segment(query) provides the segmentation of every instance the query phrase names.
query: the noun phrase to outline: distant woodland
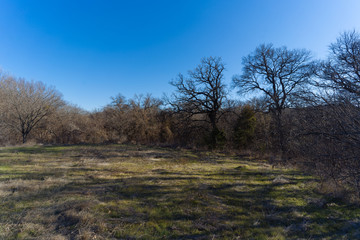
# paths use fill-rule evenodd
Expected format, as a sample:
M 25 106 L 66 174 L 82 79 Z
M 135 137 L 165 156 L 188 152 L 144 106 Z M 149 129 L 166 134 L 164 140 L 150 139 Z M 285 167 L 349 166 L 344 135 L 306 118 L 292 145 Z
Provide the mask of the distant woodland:
M 113 97 L 111 102 L 104 108 L 93 112 L 87 112 L 64 101 L 60 92 L 40 82 L 29 81 L 2 73 L 0 83 L 0 145 L 15 145 L 29 142 L 40 144 L 90 144 L 124 143 L 232 151 L 259 155 L 268 158 L 271 163 L 296 165 L 318 176 L 321 181 L 333 183 L 333 191 L 344 189 L 360 196 L 360 34 L 354 31 L 342 33 L 329 47 L 328 59 L 322 60 L 313 59 L 311 52 L 303 49 L 289 49 L 285 47 L 276 47 L 271 44 L 260 45 L 247 56 L 242 57 L 242 69 L 233 77 L 231 87 L 224 84 L 224 72 L 226 67 L 220 57 L 204 57 L 196 67 L 185 74 L 180 74 L 170 83 L 174 88 L 174 92 L 161 99 L 155 98 L 150 95 L 139 95 L 128 100 L 120 94 Z M 255 96 L 251 100 L 240 102 L 228 98 L 228 89 L 236 89 L 239 96 Z

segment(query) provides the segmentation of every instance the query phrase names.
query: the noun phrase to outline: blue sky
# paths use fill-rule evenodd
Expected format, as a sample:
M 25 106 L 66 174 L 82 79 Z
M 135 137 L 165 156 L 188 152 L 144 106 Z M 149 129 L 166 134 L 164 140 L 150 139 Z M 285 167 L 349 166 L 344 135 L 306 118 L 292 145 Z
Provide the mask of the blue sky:
M 111 102 L 110 97 L 120 93 L 126 97 L 149 93 L 156 97 L 161 97 L 163 93 L 171 93 L 174 89 L 168 83 L 180 73 L 184 73 L 196 67 L 202 57 L 213 56 L 221 56 L 227 67 L 225 82 L 230 85 L 232 76 L 241 72 L 241 58 L 250 53 L 261 43 L 272 43 L 276 46 L 286 46 L 290 48 L 305 48 L 312 51 L 314 58 L 326 58 L 329 44 L 335 41 L 341 32 L 349 30 L 360 30 L 360 1 L 356 0 L 196 0 L 130 0 L 126 1 L 118 0 L 79 1 L 73 0 L 31 0 L 0 0 L 0 67 L 6 72 L 18 77 L 23 77 L 28 80 L 42 81 L 49 86 L 53 86 L 61 92 L 65 100 L 90 111 L 100 108 Z

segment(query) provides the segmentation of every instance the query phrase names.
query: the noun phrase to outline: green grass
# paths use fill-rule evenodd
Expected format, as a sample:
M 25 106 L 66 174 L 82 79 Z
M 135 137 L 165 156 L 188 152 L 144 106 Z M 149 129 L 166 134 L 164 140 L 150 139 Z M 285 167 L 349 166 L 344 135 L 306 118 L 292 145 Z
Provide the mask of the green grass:
M 294 169 L 273 168 L 262 161 L 240 159 L 235 156 L 206 152 L 199 153 L 186 150 L 178 150 L 121 145 L 108 145 L 104 146 L 74 146 L 48 147 L 42 146 L 30 147 L 2 148 L 0 152 L 0 239 L 360 239 L 360 208 L 317 193 L 318 182 L 312 177 Z

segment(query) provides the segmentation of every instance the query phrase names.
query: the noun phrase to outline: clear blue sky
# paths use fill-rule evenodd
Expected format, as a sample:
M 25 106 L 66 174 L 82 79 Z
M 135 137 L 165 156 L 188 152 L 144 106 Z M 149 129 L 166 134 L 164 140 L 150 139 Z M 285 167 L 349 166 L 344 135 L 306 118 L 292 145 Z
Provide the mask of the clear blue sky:
M 185 73 L 195 67 L 203 56 L 221 56 L 227 67 L 226 82 L 230 85 L 231 77 L 241 71 L 241 58 L 250 53 L 261 43 L 273 43 L 276 47 L 285 45 L 289 48 L 305 48 L 311 50 L 315 58 L 323 58 L 327 55 L 328 45 L 336 40 L 340 33 L 346 30 L 360 30 L 360 0 L 193 0 L 150 0 L 146 1 L 134 0 L 123 1 L 119 0 L 78 1 L 74 0 L 0 0 L 0 65 L 3 70 L 15 76 L 43 82 L 50 86 L 54 86 L 62 93 L 65 100 L 88 110 L 98 109 L 111 102 L 110 97 L 120 93 L 127 97 L 142 93 L 152 93 L 156 98 L 174 90 L 168 83 L 180 73 Z

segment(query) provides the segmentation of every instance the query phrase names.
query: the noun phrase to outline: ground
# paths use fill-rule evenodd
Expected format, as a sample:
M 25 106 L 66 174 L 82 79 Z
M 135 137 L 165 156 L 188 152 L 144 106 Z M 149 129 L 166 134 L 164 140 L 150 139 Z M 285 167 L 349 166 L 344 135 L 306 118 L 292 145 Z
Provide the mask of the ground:
M 318 193 L 319 183 L 314 177 L 293 169 L 273 168 L 264 161 L 239 156 L 208 152 L 143 147 L 127 145 L 106 145 L 102 146 L 47 146 L 2 148 L 0 152 L 0 239 L 249 239 L 360 239 L 360 208 Z

